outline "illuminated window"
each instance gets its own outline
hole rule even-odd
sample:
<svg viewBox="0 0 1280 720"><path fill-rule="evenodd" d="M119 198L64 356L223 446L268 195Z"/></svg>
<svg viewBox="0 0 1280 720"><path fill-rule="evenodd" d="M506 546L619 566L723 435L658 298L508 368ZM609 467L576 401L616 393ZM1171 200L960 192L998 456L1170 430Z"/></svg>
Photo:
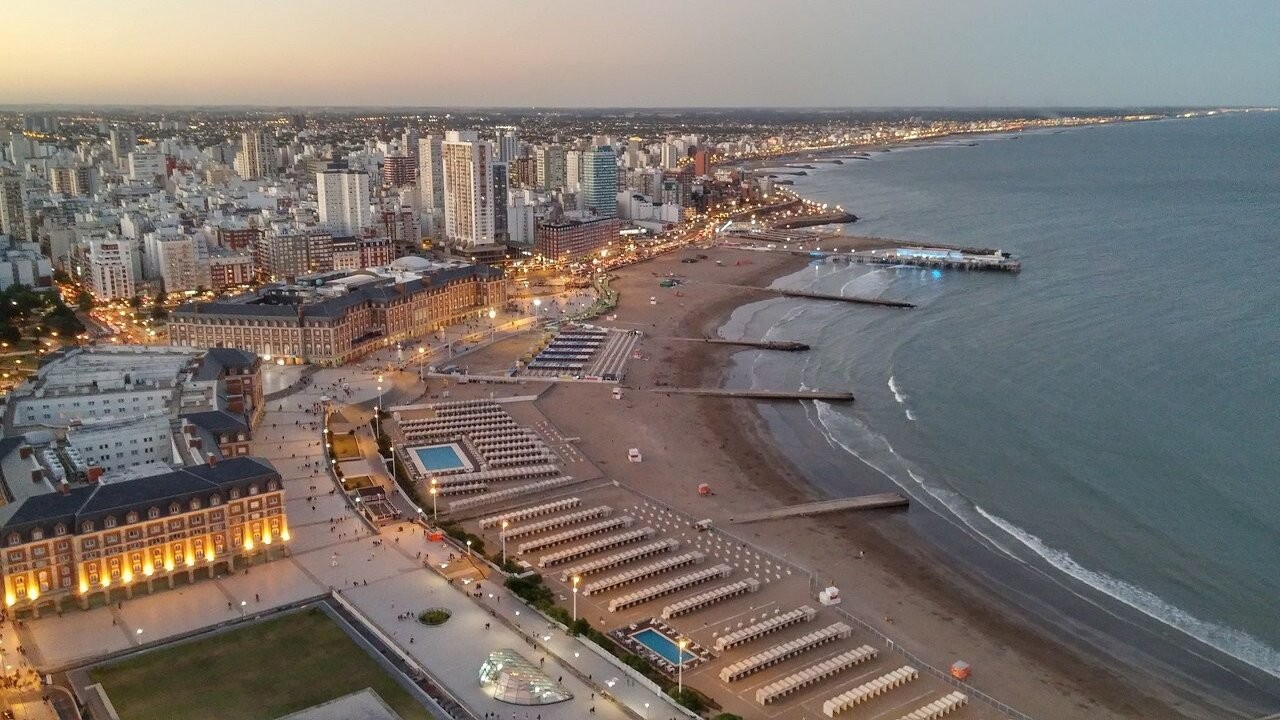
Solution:
<svg viewBox="0 0 1280 720"><path fill-rule="evenodd" d="M184 560L184 549L182 543L174 543L172 546L172 550L173 558L175 563L182 563Z"/></svg>
<svg viewBox="0 0 1280 720"><path fill-rule="evenodd" d="M221 554L225 552L225 539L222 533L218 533L213 536L215 554Z"/></svg>
<svg viewBox="0 0 1280 720"><path fill-rule="evenodd" d="M110 577L114 580L119 579L121 575L121 565L119 557L112 557L107 560Z"/></svg>
<svg viewBox="0 0 1280 720"><path fill-rule="evenodd" d="M88 568L87 575L90 583L96 585L99 581L99 573L97 564L91 564Z"/></svg>
<svg viewBox="0 0 1280 720"><path fill-rule="evenodd" d="M15 576L13 582L15 593L19 598L26 597L26 581L25 576Z"/></svg>
<svg viewBox="0 0 1280 720"><path fill-rule="evenodd" d="M153 567L159 568L164 566L164 559L163 548L158 546L150 549Z"/></svg>

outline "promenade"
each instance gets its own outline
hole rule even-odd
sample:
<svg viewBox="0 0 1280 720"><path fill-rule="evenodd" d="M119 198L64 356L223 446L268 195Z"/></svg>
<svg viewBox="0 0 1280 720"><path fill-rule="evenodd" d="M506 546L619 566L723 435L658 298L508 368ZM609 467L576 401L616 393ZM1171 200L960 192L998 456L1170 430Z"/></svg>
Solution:
<svg viewBox="0 0 1280 720"><path fill-rule="evenodd" d="M593 717L674 718L682 713L662 696L629 681L624 673L548 622L506 591L496 577L476 585L457 586L440 566L456 548L428 540L422 526L406 522L385 526L379 536L352 510L324 465L320 398L331 397L348 404L336 408L356 422L367 421L379 394L379 364L396 361L394 350L366 360L365 366L319 370L300 386L301 368L271 366L265 383L276 393L255 435L252 453L269 459L284 478L291 533L287 557L151 596L143 593L115 605L33 619L4 642L24 644L30 663L43 669L61 669L98 657L233 621L314 596L336 592L477 717L495 711L502 717L518 708L495 701L478 685L477 670L491 651L510 647L540 665L575 695L568 703L527 709L547 720ZM426 392L413 371L383 375L383 405L414 400ZM412 618L428 607L447 607L454 615L443 626L425 627ZM371 474L388 483L376 460L364 459ZM442 339L429 355L455 339Z"/></svg>

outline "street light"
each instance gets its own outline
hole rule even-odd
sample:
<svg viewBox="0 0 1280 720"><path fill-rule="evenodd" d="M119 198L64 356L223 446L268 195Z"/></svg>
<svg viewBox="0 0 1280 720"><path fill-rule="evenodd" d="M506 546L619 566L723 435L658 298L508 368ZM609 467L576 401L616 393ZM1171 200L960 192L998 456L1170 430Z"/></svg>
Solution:
<svg viewBox="0 0 1280 720"><path fill-rule="evenodd" d="M688 644L688 639L681 638L678 642L678 647L679 651L678 656L678 694L682 695L683 691L683 684L682 679L684 660L684 651Z"/></svg>
<svg viewBox="0 0 1280 720"><path fill-rule="evenodd" d="M467 553L469 558L471 557L471 553L472 541L471 539L466 540Z"/></svg>
<svg viewBox="0 0 1280 720"><path fill-rule="evenodd" d="M504 569L507 561L506 552L506 536L505 531L509 524L508 520L503 520L501 524L502 532L501 530L500 536L502 547L502 562Z"/></svg>
<svg viewBox="0 0 1280 720"><path fill-rule="evenodd" d="M377 379L377 386L378 394L377 407L375 415L375 425L377 434L380 438L380 416L382 409L382 388L383 376L378 374Z"/></svg>
<svg viewBox="0 0 1280 720"><path fill-rule="evenodd" d="M573 623L576 624L577 617L576 604L576 600L578 592L578 587L581 581L581 577L578 575L574 575L572 579L573 607Z"/></svg>

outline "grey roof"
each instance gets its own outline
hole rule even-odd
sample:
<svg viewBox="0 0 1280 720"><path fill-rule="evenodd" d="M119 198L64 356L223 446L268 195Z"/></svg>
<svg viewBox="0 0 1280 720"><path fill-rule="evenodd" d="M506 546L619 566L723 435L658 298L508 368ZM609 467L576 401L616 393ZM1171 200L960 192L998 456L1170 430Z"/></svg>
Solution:
<svg viewBox="0 0 1280 720"><path fill-rule="evenodd" d="M43 529L48 536L56 523L62 522L72 529L85 521L96 521L108 515L136 510L141 512L150 507L158 507L163 516L169 514L167 505L173 501L184 501L195 497L206 498L216 492L225 492L236 486L245 491L251 483L282 479L266 459L251 457L238 457L220 461L213 465L195 465L156 475L112 483L76 487L65 493L48 493L27 498L0 525L0 534L18 533L26 539L32 530Z"/></svg>
<svg viewBox="0 0 1280 720"><path fill-rule="evenodd" d="M195 379L205 381L218 379L224 369L231 368L251 368L258 360L256 355L250 352L234 348L210 348L200 360L199 366L195 374Z"/></svg>
<svg viewBox="0 0 1280 720"><path fill-rule="evenodd" d="M350 308L368 302L383 303L445 285L458 280L475 277L490 279L501 277L503 271L489 266L473 265L461 267L440 269L406 282L396 283L389 280L359 285L346 294L300 305L288 304L275 304L252 301L215 301L204 303L186 303L176 309L173 315L222 315L272 317L339 317Z"/></svg>
<svg viewBox="0 0 1280 720"><path fill-rule="evenodd" d="M247 432L249 428L248 424L242 417L224 410L211 410L185 414L181 417L200 427L214 434L225 433Z"/></svg>

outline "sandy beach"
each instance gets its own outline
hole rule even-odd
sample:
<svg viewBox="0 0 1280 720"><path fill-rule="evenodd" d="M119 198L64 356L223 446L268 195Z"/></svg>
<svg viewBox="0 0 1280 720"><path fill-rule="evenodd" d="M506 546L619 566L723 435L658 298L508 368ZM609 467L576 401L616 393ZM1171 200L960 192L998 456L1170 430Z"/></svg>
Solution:
<svg viewBox="0 0 1280 720"><path fill-rule="evenodd" d="M1208 717L1201 708L1187 706L1142 677L1120 672L1116 662L1064 643L1030 622L1019 609L948 566L947 559L914 535L903 512L881 511L739 525L728 523L737 513L819 499L799 471L778 451L752 401L663 394L661 386L721 386L733 349L678 339L714 336L734 307L771 296L743 288L764 286L808 262L801 256L722 248L702 251L711 258L690 264L679 261L695 253L689 250L622 269L613 284L622 295L616 315L599 323L646 333L628 370L622 402L609 399L609 385L558 384L543 394L536 405L607 476L698 516L710 518L841 588L846 608L938 668L962 658L975 666L974 685L1035 718L1138 718ZM895 489L871 467L851 463L845 471L885 490ZM685 280L677 289L659 289L658 280L672 272ZM627 448L642 449L644 463L628 463ZM709 482L715 495L700 498L697 485ZM857 238L842 238L841 246L866 245Z"/></svg>

